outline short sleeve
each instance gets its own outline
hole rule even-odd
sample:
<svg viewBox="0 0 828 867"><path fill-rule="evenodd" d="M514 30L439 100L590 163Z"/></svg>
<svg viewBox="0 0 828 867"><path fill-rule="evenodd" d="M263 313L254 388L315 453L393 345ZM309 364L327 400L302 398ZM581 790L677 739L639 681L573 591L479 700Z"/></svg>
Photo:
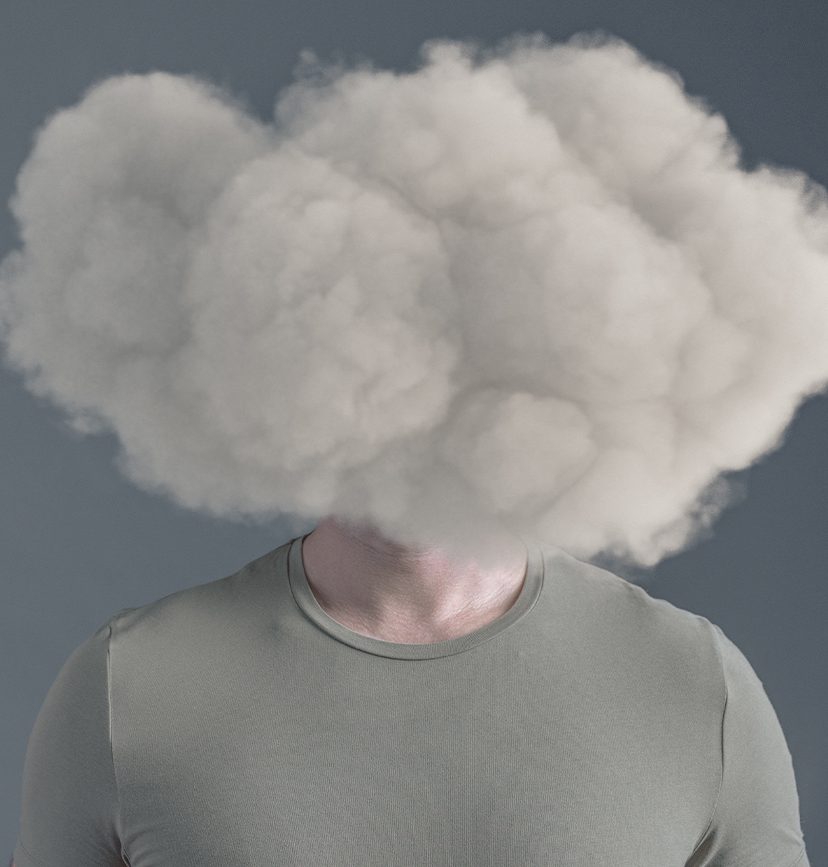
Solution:
<svg viewBox="0 0 828 867"><path fill-rule="evenodd" d="M109 867L123 864L118 836L118 796L113 764L110 735L108 656L111 619L72 652L49 689L31 730L24 762L19 833L13 857L15 867Z"/></svg>
<svg viewBox="0 0 828 867"><path fill-rule="evenodd" d="M746 658L732 641L714 624L726 688L726 697L722 721L722 782L709 827L689 864L695 867L810 867L800 824L799 802L792 760L778 717L759 678Z"/></svg>

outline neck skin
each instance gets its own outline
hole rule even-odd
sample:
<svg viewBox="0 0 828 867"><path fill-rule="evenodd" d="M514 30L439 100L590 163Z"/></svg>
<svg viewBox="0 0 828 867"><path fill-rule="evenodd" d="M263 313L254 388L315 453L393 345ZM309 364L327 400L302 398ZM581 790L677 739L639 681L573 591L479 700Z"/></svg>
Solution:
<svg viewBox="0 0 828 867"><path fill-rule="evenodd" d="M454 561L438 548L412 548L403 546L383 536L373 527L356 527L329 515L303 540L302 557L307 580L318 603L332 618L348 628L366 636L399 643L433 643L468 634L497 619L510 609L520 594L527 574L527 554L525 545L519 538L510 536L504 544L502 560L494 567L484 568L474 560Z"/></svg>

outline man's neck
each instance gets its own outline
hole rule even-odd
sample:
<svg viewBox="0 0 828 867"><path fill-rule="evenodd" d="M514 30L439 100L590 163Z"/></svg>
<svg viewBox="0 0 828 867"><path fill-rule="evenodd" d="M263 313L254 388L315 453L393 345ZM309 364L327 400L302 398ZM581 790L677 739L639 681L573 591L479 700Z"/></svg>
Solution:
<svg viewBox="0 0 828 867"><path fill-rule="evenodd" d="M356 632L383 640L404 643L429 643L445 640L472 632L500 617L513 605L520 593L526 576L527 558L525 544L515 536L506 538L499 562L484 568L474 560L454 561L442 549L406 547L384 537L374 528L353 526L328 515L304 540L302 554L307 580L318 602L331 617Z"/></svg>

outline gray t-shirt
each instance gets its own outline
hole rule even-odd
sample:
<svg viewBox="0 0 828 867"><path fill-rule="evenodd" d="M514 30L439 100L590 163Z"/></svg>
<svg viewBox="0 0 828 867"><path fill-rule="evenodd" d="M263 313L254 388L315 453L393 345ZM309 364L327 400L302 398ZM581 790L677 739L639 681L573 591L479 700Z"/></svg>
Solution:
<svg viewBox="0 0 828 867"><path fill-rule="evenodd" d="M118 613L79 646L64 664L35 721L25 760L20 831L14 856L17 867L94 867L125 863L137 867L431 867L725 867L807 867L791 756L775 712L756 674L738 648L709 620L652 597L640 587L551 546L530 545L527 578L515 605L497 620L467 635L431 644L392 643L358 634L328 616L307 584L298 537L227 576Z"/></svg>

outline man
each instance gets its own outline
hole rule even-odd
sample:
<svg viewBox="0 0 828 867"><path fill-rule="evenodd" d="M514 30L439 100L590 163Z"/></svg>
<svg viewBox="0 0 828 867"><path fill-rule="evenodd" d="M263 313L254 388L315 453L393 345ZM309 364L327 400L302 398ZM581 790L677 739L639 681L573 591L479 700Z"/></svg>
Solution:
<svg viewBox="0 0 828 867"><path fill-rule="evenodd" d="M715 624L648 595L643 589L558 549L511 539L497 569L450 561L438 550L404 548L376 532L329 516L309 535L291 540L229 576L115 615L71 654L45 699L28 743L15 867L212 867L216 865L301 865L305 867L451 867L559 865L563 867L743 867L808 867L791 758L777 716L749 662Z"/></svg>

